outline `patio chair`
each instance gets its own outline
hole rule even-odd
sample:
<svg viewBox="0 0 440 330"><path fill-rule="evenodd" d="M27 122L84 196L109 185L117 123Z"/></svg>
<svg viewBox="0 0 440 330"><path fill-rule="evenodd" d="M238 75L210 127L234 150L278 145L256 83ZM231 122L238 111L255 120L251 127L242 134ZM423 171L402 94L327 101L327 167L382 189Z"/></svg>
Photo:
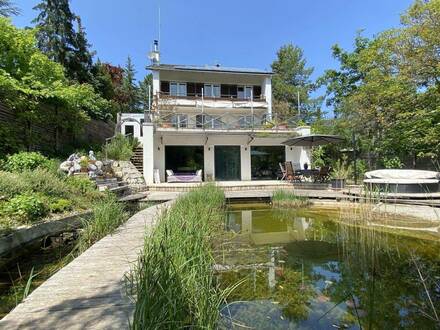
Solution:
<svg viewBox="0 0 440 330"><path fill-rule="evenodd" d="M286 180L287 174L286 170L283 164L283 163L280 162L279 165L281 172L282 176L281 180Z"/></svg>
<svg viewBox="0 0 440 330"><path fill-rule="evenodd" d="M294 182L301 182L301 178L300 176L294 169L291 161L286 161L285 164L286 176L289 181Z"/></svg>
<svg viewBox="0 0 440 330"><path fill-rule="evenodd" d="M320 167L319 171L316 175L314 179L314 182L318 182L323 183L327 182L329 180L330 172L330 167L326 166L321 166L323 167Z"/></svg>

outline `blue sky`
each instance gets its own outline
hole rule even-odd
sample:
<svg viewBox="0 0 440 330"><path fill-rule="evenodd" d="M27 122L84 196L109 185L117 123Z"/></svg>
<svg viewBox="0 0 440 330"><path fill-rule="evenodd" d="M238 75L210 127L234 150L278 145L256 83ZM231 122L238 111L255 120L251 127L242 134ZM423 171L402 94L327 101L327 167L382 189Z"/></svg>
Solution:
<svg viewBox="0 0 440 330"><path fill-rule="evenodd" d="M152 40L158 38L158 8L160 2L161 12L161 63L196 64L220 64L226 66L251 67L265 69L269 69L278 48L285 43L293 43L303 48L309 65L315 68L314 77L321 75L324 70L337 66L331 55L331 46L337 43L350 50L357 30L364 29L367 36L371 36L385 29L398 26L400 14L411 4L413 0L274 0L270 1L250 0L227 0L217 1L183 0L71 0L71 8L81 16L90 42L102 61L123 65L129 54L133 59L139 80L146 72L145 67L148 63L147 54L151 47ZM31 9L39 0L14 0L22 11L22 15L13 19L18 26L30 26L37 12Z"/></svg>

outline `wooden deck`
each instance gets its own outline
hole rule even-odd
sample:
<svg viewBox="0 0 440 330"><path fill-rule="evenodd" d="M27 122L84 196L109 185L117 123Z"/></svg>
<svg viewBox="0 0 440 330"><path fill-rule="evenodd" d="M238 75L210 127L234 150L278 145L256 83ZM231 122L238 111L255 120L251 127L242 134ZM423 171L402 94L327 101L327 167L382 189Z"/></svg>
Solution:
<svg viewBox="0 0 440 330"><path fill-rule="evenodd" d="M131 218L112 235L107 236L95 244L81 255L56 273L39 287L35 291L4 318L0 322L0 329L129 329L128 321L133 309L133 305L124 294L125 287L123 282L124 276L136 259L143 245L145 234L153 228L158 212L168 204L160 206L153 206L138 213Z"/></svg>

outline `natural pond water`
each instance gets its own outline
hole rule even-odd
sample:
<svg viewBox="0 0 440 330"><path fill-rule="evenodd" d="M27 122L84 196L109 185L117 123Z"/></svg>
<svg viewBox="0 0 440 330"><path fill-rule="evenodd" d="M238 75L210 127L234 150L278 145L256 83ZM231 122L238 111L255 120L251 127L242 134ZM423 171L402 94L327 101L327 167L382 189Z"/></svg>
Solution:
<svg viewBox="0 0 440 330"><path fill-rule="evenodd" d="M297 210L273 209L266 205L231 206L227 213L225 228L231 236L219 251L216 257L220 282L223 286L238 285L228 298L228 304L222 307L222 328L229 329L389 329L401 328L420 329L435 329L440 327L440 243L437 237L415 238L413 234L386 232L362 228L340 222L336 210L311 208Z"/></svg>

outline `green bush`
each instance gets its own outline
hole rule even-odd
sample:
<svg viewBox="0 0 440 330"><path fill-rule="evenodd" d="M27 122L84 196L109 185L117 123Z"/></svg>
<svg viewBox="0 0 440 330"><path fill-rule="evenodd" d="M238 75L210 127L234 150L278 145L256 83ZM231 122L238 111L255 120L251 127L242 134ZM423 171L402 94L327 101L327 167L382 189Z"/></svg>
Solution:
<svg viewBox="0 0 440 330"><path fill-rule="evenodd" d="M84 194L97 191L96 190L96 185L89 179L84 177L78 176L71 176L66 178L66 182L68 185L76 190L81 193Z"/></svg>
<svg viewBox="0 0 440 330"><path fill-rule="evenodd" d="M59 199L54 199L49 201L48 206L50 212L53 213L62 213L68 211L70 211L72 208L72 202L66 199L61 198Z"/></svg>
<svg viewBox="0 0 440 330"><path fill-rule="evenodd" d="M66 184L65 180L59 177L55 174L45 169L37 169L33 171L24 171L21 175L22 180L28 185L28 190L41 193L48 196L55 197L60 197L67 198L72 195L72 190L70 186Z"/></svg>
<svg viewBox="0 0 440 330"><path fill-rule="evenodd" d="M17 195L4 204L1 212L10 217L15 218L21 221L34 221L44 216L48 213L48 209L45 204L42 197L38 194L27 193L25 194Z"/></svg>
<svg viewBox="0 0 440 330"><path fill-rule="evenodd" d="M386 157L383 160L383 164L386 169L399 169L403 168L404 165L398 157L394 157L390 158Z"/></svg>
<svg viewBox="0 0 440 330"><path fill-rule="evenodd" d="M48 159L44 156L37 152L21 152L8 156L4 165L4 170L11 172L22 172L26 170L34 170L38 168L47 168L50 164Z"/></svg>
<svg viewBox="0 0 440 330"><path fill-rule="evenodd" d="M137 139L127 138L122 134L118 134L107 144L103 145L102 149L102 153L101 157L107 157L108 159L126 161L130 160L133 154L133 150L139 143Z"/></svg>
<svg viewBox="0 0 440 330"><path fill-rule="evenodd" d="M9 199L19 194L31 191L29 185L25 182L20 174L2 171L0 171L0 197L4 198Z"/></svg>

